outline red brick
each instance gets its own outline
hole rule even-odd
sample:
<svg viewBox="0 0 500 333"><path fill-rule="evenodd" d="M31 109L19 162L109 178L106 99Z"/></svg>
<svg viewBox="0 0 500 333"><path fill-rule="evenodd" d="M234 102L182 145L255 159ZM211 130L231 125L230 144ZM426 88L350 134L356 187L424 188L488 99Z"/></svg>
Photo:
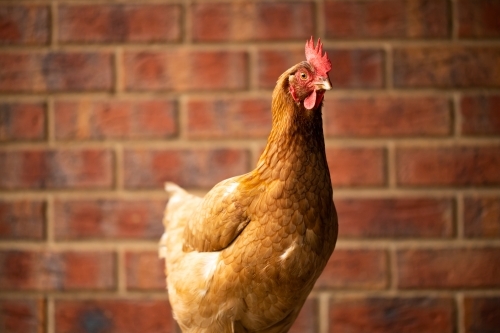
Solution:
<svg viewBox="0 0 500 333"><path fill-rule="evenodd" d="M160 150L136 149L126 149L124 161L125 168L124 172L125 184L126 188L153 188L162 189L164 182L171 181L188 188L198 187L203 188L210 188L220 181L249 171L249 156L248 151L239 149L226 149L222 148L210 150L206 149Z"/></svg>
<svg viewBox="0 0 500 333"><path fill-rule="evenodd" d="M342 97L331 97L327 96L324 103L325 122L324 127L326 136L347 137L398 137L421 136L445 136L451 134L451 113L450 109L451 103L446 98L430 97L374 97L364 98Z"/></svg>
<svg viewBox="0 0 500 333"><path fill-rule="evenodd" d="M498 171L498 165L500 165L500 146L456 146L430 147L402 147L397 149L396 156L396 164L397 180L400 185L407 186L479 186L500 185L500 174Z"/></svg>
<svg viewBox="0 0 500 333"><path fill-rule="evenodd" d="M463 221L464 225L464 233L466 237L473 238L500 238L500 197L488 197L485 196L481 197L466 197L464 200L464 217Z"/></svg>
<svg viewBox="0 0 500 333"><path fill-rule="evenodd" d="M11 52L0 54L0 92L9 93L29 92L33 93L42 92L77 91L110 91L113 86L112 56L108 53L72 52L54 52L44 53Z"/></svg>
<svg viewBox="0 0 500 333"><path fill-rule="evenodd" d="M448 238L453 236L454 203L452 199L416 198L382 198L378 199L370 198L336 198L335 203L338 213L343 218L339 219L340 236L348 238L421 238Z"/></svg>
<svg viewBox="0 0 500 333"><path fill-rule="evenodd" d="M444 289L451 288L481 288L500 287L500 248L488 247L483 248L461 248L439 249L402 249L397 252L397 266L398 278L397 283L399 288L405 289L432 288Z"/></svg>
<svg viewBox="0 0 500 333"><path fill-rule="evenodd" d="M404 332L409 333L454 333L454 303L452 299L448 298L352 298L333 299L330 304L329 319L330 319L329 332L340 333L359 333L363 332L380 333Z"/></svg>
<svg viewBox="0 0 500 333"><path fill-rule="evenodd" d="M46 122L45 105L42 103L0 103L0 141L43 140L46 136Z"/></svg>
<svg viewBox="0 0 500 333"><path fill-rule="evenodd" d="M45 6L27 5L22 6L0 6L0 44L22 45L47 44L49 40L49 8Z"/></svg>
<svg viewBox="0 0 500 333"><path fill-rule="evenodd" d="M342 290L351 289L385 289L388 284L388 279L387 275L388 269L388 264L387 255L384 250L372 250L358 249L354 250L348 249L336 249L326 266L324 271L315 284L315 288L320 289L338 289Z"/></svg>
<svg viewBox="0 0 500 333"><path fill-rule="evenodd" d="M395 86L401 88L456 88L479 87L500 87L500 47L489 47L437 46L435 47L411 47L394 50L393 59L394 63L393 74Z"/></svg>
<svg viewBox="0 0 500 333"><path fill-rule="evenodd" d="M326 36L330 38L392 38L396 37L403 38L439 38L449 36L449 29L448 4L445 0L429 1L422 0L410 1L388 0L390 1L348 1L326 1L324 13Z"/></svg>
<svg viewBox="0 0 500 333"><path fill-rule="evenodd" d="M165 269L165 264L164 259L160 259L158 256L158 251L145 251L137 252L127 251L125 258L126 280L127 289L132 290L166 290Z"/></svg>
<svg viewBox="0 0 500 333"><path fill-rule="evenodd" d="M490 96L467 96L462 98L460 102L461 120L461 130L463 135L477 135L481 136L486 135L500 135L500 95L494 95Z"/></svg>
<svg viewBox="0 0 500 333"><path fill-rule="evenodd" d="M181 10L179 6L158 4L138 5L131 5L117 4L115 5L63 5L58 8L59 27L58 34L59 40L63 42L93 42L98 43L121 42L157 42L176 41L180 39L181 31Z"/></svg>
<svg viewBox="0 0 500 333"><path fill-rule="evenodd" d="M21 239L34 240L41 240L44 238L45 230L45 203L38 200L17 200L15 201L0 201L0 239L15 240Z"/></svg>
<svg viewBox="0 0 500 333"><path fill-rule="evenodd" d="M459 29L458 31L459 37L468 38L496 38L500 37L500 22L498 19L500 15L500 2L493 0L458 0L458 23Z"/></svg>
<svg viewBox="0 0 500 333"><path fill-rule="evenodd" d="M0 331L8 333L40 333L45 332L45 310L46 307L44 299L0 299Z"/></svg>
<svg viewBox="0 0 500 333"><path fill-rule="evenodd" d="M500 326L500 297L465 297L464 302L464 313L465 333L490 332L496 332Z"/></svg>
<svg viewBox="0 0 500 333"><path fill-rule="evenodd" d="M114 100L107 100L103 101L82 99L77 101L56 101L55 106L55 134L57 139L67 140L104 139L140 139L167 138L176 135L178 131L177 124L178 112L176 102L157 99L136 101Z"/></svg>
<svg viewBox="0 0 500 333"><path fill-rule="evenodd" d="M380 148L345 147L347 148L326 148L326 154L333 186L338 187L382 186L386 184L385 166L385 150Z"/></svg>
<svg viewBox="0 0 500 333"><path fill-rule="evenodd" d="M91 252L87 251L77 252L65 252L45 251L41 252L18 250L2 250L0 254L0 290L7 291L28 291L32 290L41 291L82 290L110 290L116 287L114 268L116 264L115 256L110 252Z"/></svg>
<svg viewBox="0 0 500 333"><path fill-rule="evenodd" d="M55 305L55 332L61 333L115 332L128 333L159 332L175 333L174 321L171 315L171 309L167 299L135 299L114 299L56 300Z"/></svg>
<svg viewBox="0 0 500 333"><path fill-rule="evenodd" d="M156 240L160 238L163 231L162 219L165 206L167 200L102 200L59 200L55 201L54 216L55 237L59 240L100 239L152 239Z"/></svg>
<svg viewBox="0 0 500 333"><path fill-rule="evenodd" d="M329 75L333 88L382 88L384 81L383 68L384 60L384 56L381 50L373 49L328 49L326 51L333 65L333 68ZM276 50L263 50L259 51L257 64L258 80L259 87L264 88L274 88L278 77L289 68L305 60L304 49L300 48L298 49Z"/></svg>
<svg viewBox="0 0 500 333"><path fill-rule="evenodd" d="M248 98L238 99L233 98L229 99L192 99L187 102L187 115L188 119L187 134L190 138L201 138L205 139L216 138L264 138L269 135L271 128L271 101L267 99L258 98Z"/></svg>
<svg viewBox="0 0 500 333"><path fill-rule="evenodd" d="M310 298L307 299L298 316L291 328L290 327L289 333L315 333L319 332L319 306L317 300Z"/></svg>
<svg viewBox="0 0 500 333"><path fill-rule="evenodd" d="M162 90L187 91L238 90L246 88L248 79L247 62L247 53L238 51L191 51L183 49L177 49L163 52L158 51L126 52L124 56L124 66L125 86L127 90Z"/></svg>
<svg viewBox="0 0 500 333"><path fill-rule="evenodd" d="M236 3L220 3L196 4L191 7L193 40L206 42L223 41L249 41L256 40L270 41L297 39L306 41L314 32L314 3L266 3L238 2Z"/></svg>
<svg viewBox="0 0 500 333"><path fill-rule="evenodd" d="M30 188L34 189L55 188L79 188L83 189L96 188L110 188L113 184L113 156L110 150L92 149L65 149L55 150L50 149L46 150L18 150L0 151L0 170L4 170L0 174L0 189L25 189Z"/></svg>

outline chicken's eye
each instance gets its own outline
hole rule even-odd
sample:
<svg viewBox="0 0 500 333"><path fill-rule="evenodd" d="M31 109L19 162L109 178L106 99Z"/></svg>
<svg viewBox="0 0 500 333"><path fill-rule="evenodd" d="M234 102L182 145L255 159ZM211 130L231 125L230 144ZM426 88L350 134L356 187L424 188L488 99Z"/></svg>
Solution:
<svg viewBox="0 0 500 333"><path fill-rule="evenodd" d="M306 73L302 72L300 73L300 77L302 80L306 80L308 76L307 75Z"/></svg>

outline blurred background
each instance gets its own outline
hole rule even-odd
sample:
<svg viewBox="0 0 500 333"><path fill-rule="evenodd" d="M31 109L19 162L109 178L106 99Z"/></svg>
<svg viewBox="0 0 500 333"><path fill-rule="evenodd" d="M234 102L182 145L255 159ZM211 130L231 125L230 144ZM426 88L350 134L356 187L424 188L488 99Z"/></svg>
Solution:
<svg viewBox="0 0 500 333"><path fill-rule="evenodd" d="M311 35L322 38L333 66L330 76L334 89L325 95L324 124L328 157L340 223L340 238L335 252L291 332L320 333L394 332L445 333L500 332L500 0L427 0L195 1L0 0L0 332L92 333L113 332L127 333L176 332L165 289L162 260L157 259L157 242L163 230L162 215L167 199L161 184L171 180L201 195L220 180L252 170L264 146L270 129L270 95L279 74L304 58L304 43Z"/></svg>

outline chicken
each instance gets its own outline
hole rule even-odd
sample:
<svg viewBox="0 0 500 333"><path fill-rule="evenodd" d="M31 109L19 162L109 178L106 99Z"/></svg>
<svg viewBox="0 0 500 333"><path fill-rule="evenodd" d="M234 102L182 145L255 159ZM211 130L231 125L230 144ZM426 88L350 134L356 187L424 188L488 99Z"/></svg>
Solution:
<svg viewBox="0 0 500 333"><path fill-rule="evenodd" d="M254 170L246 174L225 180L217 184L202 198L190 194L175 184L167 183L166 190L170 196L164 219L166 230L160 243L160 255L166 259L167 288L174 317L184 333L205 332L209 333L234 332L288 332L334 249L338 231L337 216L332 197L331 181L326 158L322 124L322 104L325 91L331 89L328 73L332 66L319 39L316 48L312 37L305 46L306 60L290 68L280 76L272 95L272 128L267 145Z"/></svg>

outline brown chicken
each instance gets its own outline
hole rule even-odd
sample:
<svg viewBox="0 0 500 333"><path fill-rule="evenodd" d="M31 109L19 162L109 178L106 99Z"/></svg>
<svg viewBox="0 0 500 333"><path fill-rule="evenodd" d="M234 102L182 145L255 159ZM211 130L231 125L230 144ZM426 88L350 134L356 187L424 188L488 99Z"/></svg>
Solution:
<svg viewBox="0 0 500 333"><path fill-rule="evenodd" d="M272 128L267 145L254 170L246 174L228 179L219 183L202 198L191 195L176 185L168 183L166 189L170 196L164 219L166 230L160 244L160 255L166 259L167 286L174 317L184 332L220 333L225 332L287 332L292 325L319 275L324 268L335 246L338 228L336 211L332 199L332 187L326 158L322 124L322 103L325 90L331 89L328 74L331 64L319 40L316 48L312 39L305 44L306 60L283 72L272 94Z"/></svg>

